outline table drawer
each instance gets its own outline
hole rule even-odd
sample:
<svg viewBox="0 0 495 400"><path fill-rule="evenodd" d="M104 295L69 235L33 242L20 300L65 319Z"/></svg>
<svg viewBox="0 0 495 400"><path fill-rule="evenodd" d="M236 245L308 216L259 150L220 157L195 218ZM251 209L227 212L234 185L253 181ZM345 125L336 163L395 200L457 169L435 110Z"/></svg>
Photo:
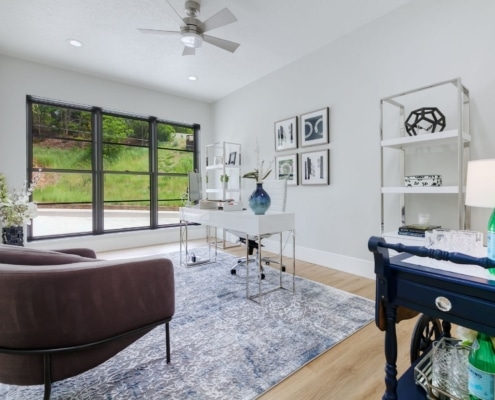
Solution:
<svg viewBox="0 0 495 400"><path fill-rule="evenodd" d="M456 317L472 321L474 320L492 322L493 316L493 303L481 298L464 295L451 291L435 287L412 281L398 279L396 289L396 299L391 301L394 303L401 303L414 309L413 305L422 309L427 309L432 311L428 314L438 318L447 319L449 315L455 315Z"/></svg>

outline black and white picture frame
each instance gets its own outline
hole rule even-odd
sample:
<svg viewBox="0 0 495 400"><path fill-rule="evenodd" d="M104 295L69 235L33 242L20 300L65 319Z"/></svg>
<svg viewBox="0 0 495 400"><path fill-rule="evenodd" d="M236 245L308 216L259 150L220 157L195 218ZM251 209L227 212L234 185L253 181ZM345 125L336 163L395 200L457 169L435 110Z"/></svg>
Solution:
<svg viewBox="0 0 495 400"><path fill-rule="evenodd" d="M305 147L329 143L329 108L325 106L325 108L305 114L301 116L301 147Z"/></svg>
<svg viewBox="0 0 495 400"><path fill-rule="evenodd" d="M274 134L275 138L275 150L280 151L293 149L297 149L298 131L298 117L294 117L281 121L275 122Z"/></svg>
<svg viewBox="0 0 495 400"><path fill-rule="evenodd" d="M301 153L301 185L329 185L329 149L310 152Z"/></svg>
<svg viewBox="0 0 495 400"><path fill-rule="evenodd" d="M275 165L276 179L280 180L287 179L287 186L294 186L298 185L298 158L296 153L291 155L277 156L275 159Z"/></svg>
<svg viewBox="0 0 495 400"><path fill-rule="evenodd" d="M229 155L228 165L232 165L235 166L236 164L236 162L237 152L233 151L235 152L230 152Z"/></svg>

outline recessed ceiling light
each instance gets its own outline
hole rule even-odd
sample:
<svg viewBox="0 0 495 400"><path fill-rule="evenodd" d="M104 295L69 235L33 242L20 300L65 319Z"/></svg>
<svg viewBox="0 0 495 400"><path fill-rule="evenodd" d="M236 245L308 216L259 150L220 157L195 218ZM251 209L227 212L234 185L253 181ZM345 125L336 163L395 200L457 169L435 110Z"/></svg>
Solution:
<svg viewBox="0 0 495 400"><path fill-rule="evenodd" d="M76 47L80 47L82 46L82 42L79 41L74 39L68 39L68 43L73 46Z"/></svg>
<svg viewBox="0 0 495 400"><path fill-rule="evenodd" d="M198 78L195 76L192 75L187 78L192 81L196 81Z"/></svg>

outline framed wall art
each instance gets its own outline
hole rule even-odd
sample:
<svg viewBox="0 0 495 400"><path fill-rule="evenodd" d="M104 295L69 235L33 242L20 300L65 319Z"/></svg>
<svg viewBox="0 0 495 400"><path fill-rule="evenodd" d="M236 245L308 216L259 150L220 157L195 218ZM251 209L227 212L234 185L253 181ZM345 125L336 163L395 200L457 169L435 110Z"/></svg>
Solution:
<svg viewBox="0 0 495 400"><path fill-rule="evenodd" d="M237 152L233 151L235 152L230 152L229 155L228 165L232 165L235 166L236 164Z"/></svg>
<svg viewBox="0 0 495 400"><path fill-rule="evenodd" d="M301 147L311 146L329 143L329 108L325 106L325 108L305 114L301 116Z"/></svg>
<svg viewBox="0 0 495 400"><path fill-rule="evenodd" d="M287 179L287 186L294 186L298 185L298 162L297 154L292 154L294 155L289 155L276 157L275 162L276 179L280 180Z"/></svg>
<svg viewBox="0 0 495 400"><path fill-rule="evenodd" d="M278 151L293 149L297 149L298 127L298 117L294 117L281 121L275 122L274 132L275 140L275 150Z"/></svg>
<svg viewBox="0 0 495 400"><path fill-rule="evenodd" d="M302 153L301 154L301 185L329 185L329 148L324 150Z"/></svg>

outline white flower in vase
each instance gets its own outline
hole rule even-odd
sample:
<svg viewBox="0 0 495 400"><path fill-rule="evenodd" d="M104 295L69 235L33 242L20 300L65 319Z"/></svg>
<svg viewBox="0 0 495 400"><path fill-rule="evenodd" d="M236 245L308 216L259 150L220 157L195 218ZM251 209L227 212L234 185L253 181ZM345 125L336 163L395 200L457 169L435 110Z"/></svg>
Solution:
<svg viewBox="0 0 495 400"><path fill-rule="evenodd" d="M255 179L257 183L262 183L268 177L272 170L271 168L272 162L269 163L268 168L265 168L264 162L266 161L262 160L260 162L260 157L258 141L256 141L256 146L255 150L256 154L256 161L257 168L243 175L243 178Z"/></svg>
<svg viewBox="0 0 495 400"><path fill-rule="evenodd" d="M30 224L32 219L37 216L37 205L29 200L30 197L39 181L40 177L38 173L29 186L26 182L20 190L15 189L11 192L8 191L5 175L0 173L0 222L3 227L21 226L25 223Z"/></svg>

